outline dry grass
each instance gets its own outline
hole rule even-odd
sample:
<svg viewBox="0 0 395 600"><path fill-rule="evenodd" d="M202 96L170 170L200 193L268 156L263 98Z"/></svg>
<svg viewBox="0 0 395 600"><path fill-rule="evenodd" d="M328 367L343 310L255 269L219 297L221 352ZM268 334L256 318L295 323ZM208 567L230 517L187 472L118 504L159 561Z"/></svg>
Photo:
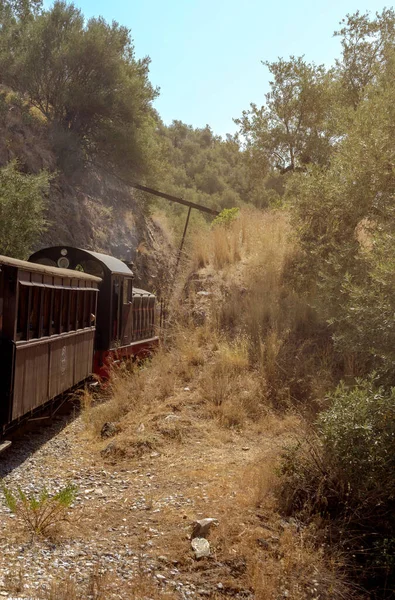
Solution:
<svg viewBox="0 0 395 600"><path fill-rule="evenodd" d="M195 391L195 400L202 405L201 415L216 420L225 427L242 427L267 415L271 409L286 408L302 403L305 412L318 402L332 383L335 364L334 353L324 326L320 324L305 299L298 296L292 288L290 270L298 255L298 250L286 213L267 213L252 210L243 212L228 228L216 227L194 240L190 260L184 270L172 300L165 343L149 364L133 368L130 373L116 372L112 378L110 400L91 410L89 397L85 398L90 429L97 435L104 422L137 421L144 423L153 408L175 399L186 385ZM196 272L197 265L205 266ZM205 295L198 295L203 288Z"/></svg>
<svg viewBox="0 0 395 600"><path fill-rule="evenodd" d="M251 419L258 420L264 414L265 388L265 383L259 375L250 368L246 339L241 338L229 343L222 340L214 355L202 371L199 381L199 387L202 397L206 402L209 413L218 419L221 425L228 427L237 427L245 425Z"/></svg>
<svg viewBox="0 0 395 600"><path fill-rule="evenodd" d="M212 531L210 540L219 560L231 565L231 579L237 574L232 571L240 569L239 577L245 588L254 590L254 597L258 600L276 600L281 597L299 600L313 599L332 600L343 600L361 597L346 581L344 575L344 561L341 556L333 552L328 554L325 547L317 542L314 527L306 527L295 521L285 521L276 511L276 501L273 491L277 483L277 478L274 472L278 457L279 448L274 447L272 451L262 452L261 456L221 487L221 508L216 514L220 522L218 528ZM214 497L215 492L212 488L210 495Z"/></svg>
<svg viewBox="0 0 395 600"><path fill-rule="evenodd" d="M72 577L62 581L52 581L47 590L36 596L35 600L88 600L117 600L124 598L130 600L141 600L145 598L152 600L159 600L164 597L170 600L176 600L176 596L171 592L162 591L155 582L144 574L137 576L135 581L127 583L108 573L103 574L97 571L93 571L90 575L88 585L82 588L81 585L76 583Z"/></svg>
<svg viewBox="0 0 395 600"><path fill-rule="evenodd" d="M185 264L172 300L165 343L150 362L114 373L106 402L94 407L88 394L85 400L87 426L96 441L104 421L114 421L120 426L115 442L122 452L113 461L126 460L157 450L176 466L176 479L170 477L164 465L163 486L177 480L196 506L204 500L204 515L219 517L219 527L213 531L210 540L214 557L223 567L219 575L215 563L195 563L185 536L179 536L180 511L162 508L162 518L169 530L158 552L171 554L190 577L204 573L215 588L219 576L228 595L236 594L236 588L253 591L257 600L275 600L279 598L341 600L359 596L343 581L343 560L317 543L314 530L293 521L284 521L278 513L275 470L280 449L294 431L304 431L296 412L308 412L314 400L318 403L333 381L335 365L334 353L327 335L305 299L297 295L292 284L292 267L299 254L286 213L265 214L257 211L246 211L228 228L204 232L193 241L189 263ZM108 440L96 444L102 449Z"/></svg>

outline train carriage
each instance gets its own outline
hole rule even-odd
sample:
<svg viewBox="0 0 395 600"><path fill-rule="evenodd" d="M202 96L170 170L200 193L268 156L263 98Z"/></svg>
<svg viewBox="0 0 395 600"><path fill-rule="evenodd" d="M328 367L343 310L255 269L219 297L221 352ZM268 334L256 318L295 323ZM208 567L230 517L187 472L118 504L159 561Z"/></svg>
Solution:
<svg viewBox="0 0 395 600"><path fill-rule="evenodd" d="M85 379L91 374L94 349L95 319L100 278L85 273L36 264L0 256L0 428L3 433L10 426Z"/></svg>
<svg viewBox="0 0 395 600"><path fill-rule="evenodd" d="M147 291L134 287L133 282L134 276L132 270L122 261L111 256L95 252L67 246L57 246L43 249L35 253L28 259L32 262L54 267L72 269L97 276L101 279L97 311L94 362L94 372L103 377L107 377L109 373L109 365L120 358L146 354L159 343L155 331L155 296Z"/></svg>

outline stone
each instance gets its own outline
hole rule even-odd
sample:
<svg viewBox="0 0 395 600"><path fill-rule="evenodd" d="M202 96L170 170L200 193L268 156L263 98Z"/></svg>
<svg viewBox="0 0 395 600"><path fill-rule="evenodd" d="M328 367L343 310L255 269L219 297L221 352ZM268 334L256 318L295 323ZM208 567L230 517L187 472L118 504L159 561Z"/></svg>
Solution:
<svg viewBox="0 0 395 600"><path fill-rule="evenodd" d="M210 547L209 543L205 538L197 537L193 539L192 538L191 544L193 551L194 549L196 559L200 559L201 558L210 556Z"/></svg>
<svg viewBox="0 0 395 600"><path fill-rule="evenodd" d="M212 525L218 525L218 520L214 518L203 518L205 519L198 520L193 523L193 528L192 532L191 539L196 538L204 538L207 536Z"/></svg>
<svg viewBox="0 0 395 600"><path fill-rule="evenodd" d="M101 433L101 437L104 438L109 438L114 436L118 433L119 429L119 427L116 423L112 422L107 422L102 426Z"/></svg>

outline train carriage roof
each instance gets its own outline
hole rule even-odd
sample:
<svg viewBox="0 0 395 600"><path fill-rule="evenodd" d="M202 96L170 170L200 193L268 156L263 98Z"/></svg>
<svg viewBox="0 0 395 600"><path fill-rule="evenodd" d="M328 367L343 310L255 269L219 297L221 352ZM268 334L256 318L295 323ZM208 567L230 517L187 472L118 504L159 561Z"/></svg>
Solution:
<svg viewBox="0 0 395 600"><path fill-rule="evenodd" d="M130 268L122 261L112 256L96 252L86 250L78 249L78 252L82 252L91 256L99 261L111 272L115 274L120 274L132 276L133 274Z"/></svg>
<svg viewBox="0 0 395 600"><path fill-rule="evenodd" d="M55 246L53 247L45 248L34 253L28 260L35 262L44 258L51 259L56 265L56 260L62 256L70 257L72 263L76 265L85 260L95 260L103 267L105 272L117 275L121 275L133 277L133 273L129 267L122 261L112 256L88 250L67 246Z"/></svg>
<svg viewBox="0 0 395 600"><path fill-rule="evenodd" d="M21 270L38 272L43 274L55 276L94 281L98 283L101 281L101 278L83 272L67 269L58 268L58 267L29 262L0 255L0 269L2 265L14 267Z"/></svg>

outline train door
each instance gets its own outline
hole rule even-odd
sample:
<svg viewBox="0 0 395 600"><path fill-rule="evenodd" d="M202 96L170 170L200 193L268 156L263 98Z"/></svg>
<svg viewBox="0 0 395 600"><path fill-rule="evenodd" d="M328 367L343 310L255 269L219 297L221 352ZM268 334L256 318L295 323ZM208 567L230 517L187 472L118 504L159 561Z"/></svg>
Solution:
<svg viewBox="0 0 395 600"><path fill-rule="evenodd" d="M123 278L122 285L122 316L121 339L122 345L129 345L132 340L132 302L133 280L130 278Z"/></svg>
<svg viewBox="0 0 395 600"><path fill-rule="evenodd" d="M132 325L132 279L119 276L114 276L112 280L112 304L111 327L111 347L114 348L127 345L131 343Z"/></svg>
<svg viewBox="0 0 395 600"><path fill-rule="evenodd" d="M114 276L112 279L111 302L111 347L116 348L121 345L120 341L121 331L122 312L121 308L122 296L122 291L121 280L119 276Z"/></svg>

